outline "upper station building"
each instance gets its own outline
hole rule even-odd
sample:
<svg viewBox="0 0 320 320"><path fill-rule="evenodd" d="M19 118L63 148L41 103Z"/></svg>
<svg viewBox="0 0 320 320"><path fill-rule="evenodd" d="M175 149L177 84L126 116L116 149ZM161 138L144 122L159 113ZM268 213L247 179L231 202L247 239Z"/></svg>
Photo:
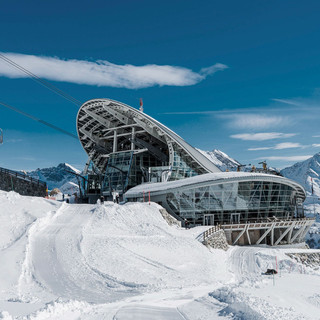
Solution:
<svg viewBox="0 0 320 320"><path fill-rule="evenodd" d="M161 204L171 214L182 220L187 219L193 224L240 223L246 221L257 221L274 217L281 219L302 215L302 204L306 196L304 189L297 183L283 177L269 174L241 172L223 172L207 158L170 129L144 113L125 104L108 99L94 99L83 104L78 112L77 121L77 130L82 145L91 160L103 178L100 182L103 195L109 196L113 190L123 195L129 201L142 201L150 196L152 200Z"/></svg>

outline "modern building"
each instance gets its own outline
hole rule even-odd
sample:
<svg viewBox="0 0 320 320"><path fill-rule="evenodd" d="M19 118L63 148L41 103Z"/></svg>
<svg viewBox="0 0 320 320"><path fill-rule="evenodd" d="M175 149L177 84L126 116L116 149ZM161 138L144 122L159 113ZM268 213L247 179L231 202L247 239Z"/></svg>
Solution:
<svg viewBox="0 0 320 320"><path fill-rule="evenodd" d="M122 103L108 99L94 99L83 104L78 112L77 121L77 129L80 141L84 149L100 174L99 187L104 196L108 198L113 191L117 192L128 201L146 201L150 199L160 204L171 214L181 221L187 220L193 225L234 224L251 223L273 219L292 219L303 216L302 204L306 196L304 189L295 182L280 176L262 173L236 172L223 172L207 158L171 130L151 117L140 111Z"/></svg>

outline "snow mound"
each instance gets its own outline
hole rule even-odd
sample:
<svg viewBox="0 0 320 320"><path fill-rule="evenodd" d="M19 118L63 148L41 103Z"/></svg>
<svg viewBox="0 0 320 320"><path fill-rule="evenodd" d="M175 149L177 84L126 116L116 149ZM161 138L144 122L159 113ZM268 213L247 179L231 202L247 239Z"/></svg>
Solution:
<svg viewBox="0 0 320 320"><path fill-rule="evenodd" d="M196 239L206 226L186 230L176 225L169 226L160 213L161 206L153 203L129 203L122 205L106 202L102 205L69 204L33 197L24 197L12 192L0 192L0 261L5 262L0 264L0 318L33 320L52 319L140 319L215 319L220 317L231 319L319 319L319 296L318 287L320 270L314 270L289 257L286 253L306 251L294 248L232 247L228 251L208 249ZM268 268L276 268L276 262L281 272L274 285L272 277L261 275Z"/></svg>

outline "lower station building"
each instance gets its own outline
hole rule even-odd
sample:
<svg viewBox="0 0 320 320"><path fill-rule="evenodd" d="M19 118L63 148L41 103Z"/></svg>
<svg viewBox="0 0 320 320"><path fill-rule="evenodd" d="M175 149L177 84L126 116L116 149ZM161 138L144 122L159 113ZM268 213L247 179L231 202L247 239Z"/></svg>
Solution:
<svg viewBox="0 0 320 320"><path fill-rule="evenodd" d="M191 225L221 225L229 235L228 242L241 244L264 243L272 244L296 242L305 235L313 221L303 218L303 205L306 195L302 186L292 180L272 174L244 172L223 172L205 156L190 145L174 132L145 113L122 103L108 99L94 99L82 104L77 116L77 130L80 141L98 173L99 179L88 179L89 186L89 200L95 201L101 193L107 198L111 197L112 192L118 193L127 201L153 201L159 203L173 216L182 222L187 221ZM91 196L90 190L95 190Z"/></svg>

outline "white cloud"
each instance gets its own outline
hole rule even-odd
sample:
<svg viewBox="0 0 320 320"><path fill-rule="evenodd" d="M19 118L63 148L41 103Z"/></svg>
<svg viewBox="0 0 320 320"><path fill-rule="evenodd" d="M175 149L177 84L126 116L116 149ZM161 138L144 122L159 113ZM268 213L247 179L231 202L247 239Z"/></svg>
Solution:
<svg viewBox="0 0 320 320"><path fill-rule="evenodd" d="M320 144L312 144L312 147L320 147Z"/></svg>
<svg viewBox="0 0 320 320"><path fill-rule="evenodd" d="M262 141L275 139L286 138L292 137L296 135L295 133L287 133L271 132L267 132L265 133L247 133L231 135L230 137L232 138L244 140L253 141Z"/></svg>
<svg viewBox="0 0 320 320"><path fill-rule="evenodd" d="M226 69L227 66L219 63L203 69L199 72L195 72L187 68L176 66L151 64L142 66L136 66L128 64L122 65L117 65L104 60L93 61L77 60L73 59L69 60L65 60L55 57L50 57L20 54L14 53L5 53L4 55L18 64L35 74L39 77L55 81L60 81L81 84L101 86L121 87L133 89L149 87L158 85L162 86L166 85L171 86L187 86L197 84L213 73ZM0 76L12 78L24 78L29 76L0 59Z"/></svg>
<svg viewBox="0 0 320 320"><path fill-rule="evenodd" d="M278 150L293 148L303 148L304 146L299 143L283 142L285 143L280 143L276 145L273 149Z"/></svg>
<svg viewBox="0 0 320 320"><path fill-rule="evenodd" d="M314 155L304 155L300 156L278 156L262 157L255 159L258 160L270 160L287 161L303 161L312 157Z"/></svg>
<svg viewBox="0 0 320 320"><path fill-rule="evenodd" d="M272 101L279 102L284 104L296 106L300 107L304 105L300 102L294 99L278 99L274 98L276 99L271 99Z"/></svg>
<svg viewBox="0 0 320 320"><path fill-rule="evenodd" d="M231 115L220 115L221 118L230 120L229 125L234 128L235 127L241 129L266 129L268 128L282 126L290 124L292 122L289 116L273 116L257 114L242 114L236 113Z"/></svg>
<svg viewBox="0 0 320 320"><path fill-rule="evenodd" d="M271 147L258 147L256 148L248 148L248 151L253 151L268 150L273 148Z"/></svg>
<svg viewBox="0 0 320 320"><path fill-rule="evenodd" d="M264 147L250 148L247 150L251 151L268 150L272 149L275 150L279 150L293 148L302 148L307 147L299 143L285 142L284 143L280 143L275 145L276 146L270 147Z"/></svg>

